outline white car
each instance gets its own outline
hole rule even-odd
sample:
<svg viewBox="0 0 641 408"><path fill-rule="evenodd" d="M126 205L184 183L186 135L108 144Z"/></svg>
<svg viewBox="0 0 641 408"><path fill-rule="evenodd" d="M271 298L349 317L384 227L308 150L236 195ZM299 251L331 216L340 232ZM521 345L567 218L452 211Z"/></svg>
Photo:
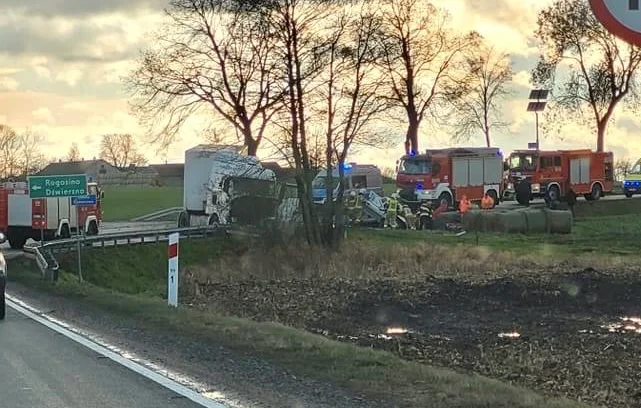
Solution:
<svg viewBox="0 0 641 408"><path fill-rule="evenodd" d="M6 314L5 295L5 290L7 278L7 268L6 261L1 251L0 253L0 320L4 319ZM6 242L6 236L0 232L0 244Z"/></svg>

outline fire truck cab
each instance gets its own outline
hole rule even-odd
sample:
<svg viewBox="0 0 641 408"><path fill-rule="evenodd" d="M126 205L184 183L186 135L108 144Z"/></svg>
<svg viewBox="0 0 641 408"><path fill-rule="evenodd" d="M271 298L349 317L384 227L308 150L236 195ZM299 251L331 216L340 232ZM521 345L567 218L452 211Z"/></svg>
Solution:
<svg viewBox="0 0 641 408"><path fill-rule="evenodd" d="M430 202L445 203L449 207L453 207L465 195L471 201L480 201L486 193L494 199L494 203L498 204L503 191L503 154L499 148L464 148L433 149L427 150L424 154L403 156L397 165L397 186L401 191L401 198L409 202Z"/></svg>
<svg viewBox="0 0 641 408"><path fill-rule="evenodd" d="M104 194L95 183L88 183L87 188L88 193L97 196L96 206L72 206L70 197L33 199L29 198L28 184L24 182L7 182L0 184L0 230L6 237L12 249L21 249L29 238L39 241L43 237L45 241L57 238L70 238L73 232L79 230L88 235L97 235L102 218L101 203Z"/></svg>
<svg viewBox="0 0 641 408"><path fill-rule="evenodd" d="M514 192L519 182L529 182L530 197L544 197L549 202L563 198L568 192L573 191L578 195L583 195L588 200L598 200L605 193L611 192L614 184L614 161L612 152L594 152L588 149L582 150L559 150L553 151L519 150L515 151L510 155L509 164L509 171L507 191ZM521 198L519 204L525 204Z"/></svg>

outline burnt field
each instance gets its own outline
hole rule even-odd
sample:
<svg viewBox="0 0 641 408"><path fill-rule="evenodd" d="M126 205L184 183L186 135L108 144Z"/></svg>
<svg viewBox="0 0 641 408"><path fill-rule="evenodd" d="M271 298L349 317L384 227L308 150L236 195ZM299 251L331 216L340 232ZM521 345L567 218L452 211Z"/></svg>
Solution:
<svg viewBox="0 0 641 408"><path fill-rule="evenodd" d="M627 267L595 269L564 265L503 271L496 273L455 273L415 274L411 277L343 278L327 276L309 276L298 278L275 277L267 279L231 277L208 278L205 283L192 278L194 304L221 313L263 321L276 321L342 341L393 352L405 359L477 373L534 389L548 395L565 396L596 406L613 407L630 407L641 406L641 282L638 269Z"/></svg>

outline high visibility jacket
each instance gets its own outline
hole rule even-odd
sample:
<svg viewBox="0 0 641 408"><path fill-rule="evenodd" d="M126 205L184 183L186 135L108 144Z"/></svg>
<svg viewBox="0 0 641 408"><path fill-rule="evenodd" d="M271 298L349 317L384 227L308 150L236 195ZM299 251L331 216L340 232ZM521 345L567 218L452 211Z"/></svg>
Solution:
<svg viewBox="0 0 641 408"><path fill-rule="evenodd" d="M397 199L392 197L393 198L389 198L388 203L388 207L387 211L390 212L397 212L398 206L398 201Z"/></svg>
<svg viewBox="0 0 641 408"><path fill-rule="evenodd" d="M483 209L490 209L493 207L494 203L494 201L491 196L487 195L482 200L481 204Z"/></svg>

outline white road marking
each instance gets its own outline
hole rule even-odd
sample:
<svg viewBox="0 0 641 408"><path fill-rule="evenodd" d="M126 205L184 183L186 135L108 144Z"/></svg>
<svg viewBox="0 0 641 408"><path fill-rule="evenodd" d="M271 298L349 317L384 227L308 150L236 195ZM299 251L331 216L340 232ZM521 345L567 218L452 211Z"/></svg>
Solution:
<svg viewBox="0 0 641 408"><path fill-rule="evenodd" d="M200 393L177 382L127 358L63 326L71 327L62 322L55 322L50 318L42 314L36 309L17 299L7 294L6 299L7 306L35 321L60 334L75 342L80 344L105 357L170 390L206 408L226 408L226 406L204 396Z"/></svg>

